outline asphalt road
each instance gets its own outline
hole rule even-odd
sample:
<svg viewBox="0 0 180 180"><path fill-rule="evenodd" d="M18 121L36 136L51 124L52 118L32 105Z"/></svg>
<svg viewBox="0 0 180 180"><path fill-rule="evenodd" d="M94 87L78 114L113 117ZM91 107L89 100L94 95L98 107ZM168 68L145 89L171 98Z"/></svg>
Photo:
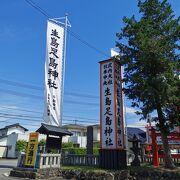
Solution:
<svg viewBox="0 0 180 180"><path fill-rule="evenodd" d="M9 177L9 174L12 169L12 168L17 166L17 159L0 159L0 180L26 180L24 179L28 180L30 178L23 178ZM67 180L59 177L57 178L52 178L49 180Z"/></svg>
<svg viewBox="0 0 180 180"><path fill-rule="evenodd" d="M9 177L9 174L12 168L15 167L16 167L17 163L17 160L15 159L16 160L12 159L0 159L0 180L15 180L20 178Z"/></svg>

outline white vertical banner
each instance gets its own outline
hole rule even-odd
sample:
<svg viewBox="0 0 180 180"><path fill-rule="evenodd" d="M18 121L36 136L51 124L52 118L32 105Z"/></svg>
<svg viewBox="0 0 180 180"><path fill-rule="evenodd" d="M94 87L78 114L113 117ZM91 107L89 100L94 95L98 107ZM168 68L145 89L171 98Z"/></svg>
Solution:
<svg viewBox="0 0 180 180"><path fill-rule="evenodd" d="M63 59L64 39L64 27L61 26L54 23L50 21L48 21L47 28L47 38L46 53L45 74L45 94L44 115L44 121L50 125L61 126L62 122L61 121L61 113L63 112L60 112L62 100L63 72Z"/></svg>

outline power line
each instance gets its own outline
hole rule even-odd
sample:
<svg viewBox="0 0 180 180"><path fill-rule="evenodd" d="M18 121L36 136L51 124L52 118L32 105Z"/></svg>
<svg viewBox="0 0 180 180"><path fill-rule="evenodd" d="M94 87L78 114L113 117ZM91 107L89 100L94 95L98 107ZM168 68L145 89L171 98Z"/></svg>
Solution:
<svg viewBox="0 0 180 180"><path fill-rule="evenodd" d="M21 125L29 126L38 127L40 126L37 124L31 124L21 123ZM70 125L67 123L61 123L64 125ZM81 125L83 125L82 123ZM74 125L75 125L75 124L74 123Z"/></svg>
<svg viewBox="0 0 180 180"><path fill-rule="evenodd" d="M14 120L18 120L29 121L40 122L41 120L36 119L38 120L34 119L24 118L19 117L15 117L3 115L0 115L0 117L7 118L12 118L7 120L8 121L14 119Z"/></svg>
<svg viewBox="0 0 180 180"><path fill-rule="evenodd" d="M75 120L71 119L64 119L63 117L63 121L70 121L77 122L90 123L99 123L96 121L91 121L85 120L87 121L83 120L81 120L73 119Z"/></svg>
<svg viewBox="0 0 180 180"><path fill-rule="evenodd" d="M7 90L3 89L0 88L0 90L1 92L17 96L19 96L27 98L29 97L35 99L41 99L42 101L43 97L43 96L34 95L20 92L10 90L6 89ZM89 105L98 106L99 104L100 103L86 102L76 101L64 100L64 103L71 104L87 105Z"/></svg>
<svg viewBox="0 0 180 180"><path fill-rule="evenodd" d="M14 110L26 112L35 113L41 114L44 112L30 110L18 108L17 107L13 108L12 107L0 106L0 108L11 110ZM65 115L62 117L67 117L76 119L80 119L91 120L100 121L97 119L84 117L69 115Z"/></svg>
<svg viewBox="0 0 180 180"><path fill-rule="evenodd" d="M38 121L42 121L43 119L43 117L39 117L31 116L16 114L4 113L0 113L0 117L6 118L14 118L15 120L15 118L24 120L24 118L27 119L27 117L29 121L35 121L33 120ZM63 121L71 121L72 122L73 121L86 123L90 122L97 123L97 121L91 121L93 120L89 121L88 118L85 122L85 120L69 119L63 118ZM10 120L12 119L8 119ZM30 118L32 119L29 119ZM39 119L36 119L37 118Z"/></svg>
<svg viewBox="0 0 180 180"><path fill-rule="evenodd" d="M43 112L38 111L34 111L25 109L17 108L18 107L14 108L4 106L0 106L0 108L11 110L14 110L26 112L35 113L42 114ZM99 121L99 119L89 118L77 116L68 115L64 115L63 117L78 119L90 120Z"/></svg>
<svg viewBox="0 0 180 180"><path fill-rule="evenodd" d="M98 119L88 118L83 117L71 116L65 116L63 117L68 117L78 119L82 119L91 120L100 121Z"/></svg>
<svg viewBox="0 0 180 180"><path fill-rule="evenodd" d="M63 116L63 121L72 121L85 122L83 123L89 122L98 123L99 121L99 119L88 118L84 117L76 116ZM42 114L42 112L32 111L24 109L18 108L12 108L4 106L0 106L0 108L8 109L10 110L14 110L26 112ZM14 114L9 114L9 112L1 112L0 114L4 113L3 115L7 114L10 115L14 115L12 116L16 115L16 117L18 116L23 117L38 118L43 118L41 117L30 116L28 115L29 116L25 115L27 114L19 115L14 112ZM65 119L67 118L74 118L72 119ZM5 116L8 117L10 116ZM79 119L81 120L76 120Z"/></svg>
<svg viewBox="0 0 180 180"><path fill-rule="evenodd" d="M6 84L17 87L22 87L24 88L36 90L43 91L43 88L41 87L29 84L21 83L22 82L17 82L9 80L7 80L0 78L0 83ZM65 95L69 95L81 97L92 98L97 99L100 97L98 96L87 94L77 93L67 92L66 90Z"/></svg>
<svg viewBox="0 0 180 180"><path fill-rule="evenodd" d="M67 30L69 33L71 35L85 45L90 48L94 50L100 54L109 58L109 55L108 55L94 46L95 45L92 45L86 41L81 38L78 34L74 32L69 30L68 28ZM44 10L39 6L31 0L25 0L25 1L39 12L45 16L49 19L52 17L53 16L51 16Z"/></svg>
<svg viewBox="0 0 180 180"><path fill-rule="evenodd" d="M100 54L105 56L109 58L109 56L105 53L102 51L98 49L97 48L86 41L80 38L80 36L76 33L72 31L69 29L66 30L71 34L69 35L71 35L78 40L88 47L94 50Z"/></svg>
<svg viewBox="0 0 180 180"><path fill-rule="evenodd" d="M42 112L37 111L33 111L24 109L16 108L18 107L14 108L4 106L0 106L0 108L12 110L21 111L27 112L34 113L42 114Z"/></svg>
<svg viewBox="0 0 180 180"><path fill-rule="evenodd" d="M35 95L24 93L20 92L22 93L19 92L6 89L1 89L0 87L0 91L4 93L14 95L16 96L27 97L25 98L29 97L35 99L41 99L44 97Z"/></svg>
<svg viewBox="0 0 180 180"><path fill-rule="evenodd" d="M95 99L99 99L99 96L98 96L87 94L76 93L68 92L65 91L65 95L71 95L81 97L90 98Z"/></svg>
<svg viewBox="0 0 180 180"><path fill-rule="evenodd" d="M38 11L42 14L48 18L50 18L50 14L49 16L42 8L32 1L30 0L25 0L26 2Z"/></svg>
<svg viewBox="0 0 180 180"><path fill-rule="evenodd" d="M14 114L4 113L0 112L0 115L9 116L16 117L20 117L24 118L22 117L29 118L43 118L41 117L37 116L39 117L35 116L23 115L18 114Z"/></svg>
<svg viewBox="0 0 180 180"><path fill-rule="evenodd" d="M43 88L33 85L22 83L13 81L7 80L0 78L0 82L6 84L13 86L26 88L29 89L39 90L42 91L43 89Z"/></svg>
<svg viewBox="0 0 180 180"><path fill-rule="evenodd" d="M89 105L98 106L100 104L98 103L84 102L76 101L64 100L65 103L74 104L85 105Z"/></svg>
<svg viewBox="0 0 180 180"><path fill-rule="evenodd" d="M30 121L42 121L43 118L38 116L39 117L35 116L24 115L18 114L4 113L0 113L0 117L6 118L18 119L22 120L26 119ZM74 116L62 116L64 117L63 120L64 121L76 122L91 123L99 123L99 120L97 119L89 118ZM73 118L75 119L66 119L66 117ZM83 120L76 120L78 119L85 119ZM34 118L39 118L35 120ZM8 121L8 120L4 120L7 121ZM12 109L14 109L13 107ZM10 120L12 119L8 119ZM30 118L32 119L29 119Z"/></svg>

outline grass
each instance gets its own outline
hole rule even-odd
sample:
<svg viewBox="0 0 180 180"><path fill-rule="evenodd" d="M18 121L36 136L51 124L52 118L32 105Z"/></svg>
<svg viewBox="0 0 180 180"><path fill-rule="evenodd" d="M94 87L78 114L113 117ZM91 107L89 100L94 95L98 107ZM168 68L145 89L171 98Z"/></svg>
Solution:
<svg viewBox="0 0 180 180"><path fill-rule="evenodd" d="M101 172L102 173L107 171L105 170L95 166L66 166L64 165L60 167L62 168L60 169L65 170L77 170L82 171L97 172Z"/></svg>
<svg viewBox="0 0 180 180"><path fill-rule="evenodd" d="M169 169L165 168L162 166L156 167L156 169L153 165L141 164L142 165L138 167L130 166L127 168L132 172L139 172L147 170L148 171L161 171L172 172L176 172L180 173L180 167L176 166L176 168L174 169Z"/></svg>
<svg viewBox="0 0 180 180"><path fill-rule="evenodd" d="M158 167L159 168L155 168L151 165L143 164L140 165L142 166L136 166L138 167L133 166L129 166L128 165L127 170L130 170L132 172L150 171L167 171L176 172L180 173L180 167L178 167L172 170L168 169L166 169L162 166ZM104 173L105 172L110 171L112 170L107 170L99 168L100 167L92 166L66 166L64 165L60 168L63 170L73 170L84 171Z"/></svg>

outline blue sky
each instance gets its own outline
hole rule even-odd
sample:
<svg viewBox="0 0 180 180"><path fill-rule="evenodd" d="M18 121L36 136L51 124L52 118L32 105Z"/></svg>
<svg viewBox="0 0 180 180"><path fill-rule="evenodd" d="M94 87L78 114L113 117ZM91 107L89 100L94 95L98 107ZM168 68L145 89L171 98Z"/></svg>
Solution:
<svg viewBox="0 0 180 180"><path fill-rule="evenodd" d="M44 66L45 62L46 32L47 18L33 8L24 0L5 0L1 1L0 12L0 72L0 121L6 122L0 122L0 126L18 122L23 123L32 130L38 128L35 126L27 126L27 124L36 125L40 123L43 111ZM53 17L62 17L67 13L72 26L71 30L76 33L84 40L106 54L110 56L110 48L115 47L116 35L123 26L122 19L125 15L129 17L134 14L139 17L136 0L115 0L111 1L103 0L60 0L32 0ZM67 35L67 57L66 66L65 89L64 118L68 120L63 122L74 123L70 120L80 120L77 116L91 119L99 120L99 61L107 59L104 55L86 46L70 34ZM141 126L143 124L137 120L140 118L134 115L134 111L130 106L127 110L127 116L128 125L137 125ZM37 117L38 121L22 120L3 117L5 114L21 115ZM180 14L180 0L169 0L176 15ZM27 88L21 86L26 83L31 86ZM37 111L39 113L23 111L21 110ZM74 104L74 102L84 102L81 104ZM33 91L32 86L38 88ZM11 82L19 82L14 84L14 87ZM74 96L78 93L81 96ZM35 96L26 96L28 94ZM82 95L89 96L91 97L85 97ZM130 105L127 100L128 107ZM81 119L83 121L87 120Z"/></svg>

